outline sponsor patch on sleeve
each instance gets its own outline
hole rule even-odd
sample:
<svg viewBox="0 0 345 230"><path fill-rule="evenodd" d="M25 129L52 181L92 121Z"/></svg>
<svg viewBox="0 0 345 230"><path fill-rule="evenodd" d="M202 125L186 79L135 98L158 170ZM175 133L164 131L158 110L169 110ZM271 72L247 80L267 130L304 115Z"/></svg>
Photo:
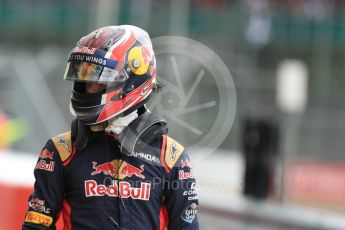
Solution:
<svg viewBox="0 0 345 230"><path fill-rule="evenodd" d="M53 160L53 156L54 152L52 152L48 151L46 148L42 150L39 156L39 159L37 163L36 164L35 168L41 170L50 171L48 172L53 172L54 170L55 163Z"/></svg>
<svg viewBox="0 0 345 230"><path fill-rule="evenodd" d="M25 222L30 223L38 224L43 225L47 227L48 227L52 224L53 220L53 218L49 216L33 211L28 211L28 212L25 218Z"/></svg>
<svg viewBox="0 0 345 230"><path fill-rule="evenodd" d="M186 208L182 214L182 216L181 217L183 221L190 223L192 223L195 218L199 207L196 203L192 203L191 205Z"/></svg>
<svg viewBox="0 0 345 230"><path fill-rule="evenodd" d="M49 163L45 160L41 160L38 162L37 163L35 167L36 169L43 170L51 172L55 171L54 170L55 162L51 161Z"/></svg>
<svg viewBox="0 0 345 230"><path fill-rule="evenodd" d="M190 188L184 191L183 192L183 196L186 196L188 200L189 201L194 200L198 200L198 196L196 190L196 184L197 183L193 182L190 187Z"/></svg>
<svg viewBox="0 0 345 230"><path fill-rule="evenodd" d="M34 198L31 198L28 204L29 204L29 207L36 211L41 212L43 212L47 214L50 214L50 208L47 208L45 204L45 200L42 200L36 197L32 197Z"/></svg>

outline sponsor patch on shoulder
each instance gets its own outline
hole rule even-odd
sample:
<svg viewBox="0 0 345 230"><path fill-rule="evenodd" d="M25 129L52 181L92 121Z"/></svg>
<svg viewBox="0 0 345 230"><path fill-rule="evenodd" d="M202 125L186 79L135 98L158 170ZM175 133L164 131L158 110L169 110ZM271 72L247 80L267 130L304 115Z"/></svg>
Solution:
<svg viewBox="0 0 345 230"><path fill-rule="evenodd" d="M72 152L72 146L71 133L70 131L61 134L53 138L52 139L53 142L56 149L59 154L62 161L63 162L64 162L71 156Z"/></svg>
<svg viewBox="0 0 345 230"><path fill-rule="evenodd" d="M176 141L173 139L167 136L165 159L165 162L169 169L173 168L175 164L184 150L184 147Z"/></svg>

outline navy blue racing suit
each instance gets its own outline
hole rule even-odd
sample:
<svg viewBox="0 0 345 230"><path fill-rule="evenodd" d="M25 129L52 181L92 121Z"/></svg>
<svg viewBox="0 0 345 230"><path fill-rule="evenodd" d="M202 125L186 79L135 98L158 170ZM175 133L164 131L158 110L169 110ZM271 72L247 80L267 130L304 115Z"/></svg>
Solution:
<svg viewBox="0 0 345 230"><path fill-rule="evenodd" d="M163 135L155 140L143 151L125 155L120 152L119 146L112 136L103 131L93 133L86 147L81 150L76 150L72 142L71 131L61 134L49 140L41 152L34 171L35 179L34 191L29 198L29 207L22 226L23 230L44 229L56 229L56 223L59 218L63 218L64 229L82 230L89 229L133 229L198 229L197 211L199 206L195 188L195 181L188 155L184 147L170 137Z"/></svg>

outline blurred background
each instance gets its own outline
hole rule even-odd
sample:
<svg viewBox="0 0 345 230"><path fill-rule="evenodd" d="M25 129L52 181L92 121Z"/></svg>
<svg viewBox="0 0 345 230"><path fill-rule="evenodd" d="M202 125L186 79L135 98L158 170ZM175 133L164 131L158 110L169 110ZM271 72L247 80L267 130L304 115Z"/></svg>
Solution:
<svg viewBox="0 0 345 230"><path fill-rule="evenodd" d="M18 224L25 216L26 195L33 185L32 173L38 153L49 138L69 129L73 117L69 113L71 83L63 80L68 54L80 37L102 26L121 24L132 24L147 30L152 38L169 35L186 37L200 42L215 52L230 70L235 88L224 89L236 93L237 106L231 105L236 111L231 130L213 153L201 161L195 162L195 171L199 182L201 229L345 229L345 140L345 64L345 2L341 0L175 0L168 1L148 0L107 0L97 1L83 0L50 2L39 0L26 1L10 0L0 0L0 163L0 202L8 202L0 208L0 229L19 229ZM186 133L192 130L182 122L164 117L173 124L173 135L188 147L195 144L212 125L219 106L216 101L216 106L210 110L182 116L182 120L201 130L197 136ZM213 81L201 84L191 103L207 102L207 96L219 99L219 87ZM158 61L158 75L168 82L171 71L163 56ZM161 103L170 103L166 110L174 111L174 106L179 106L176 95L166 91ZM188 77L184 91L194 82ZM228 119L224 116L224 123L233 121ZM198 72L189 71L190 77ZM14 214L8 208L15 207ZM179 61L189 63L181 57ZM207 150L207 143L201 144ZM213 73L206 71L206 76Z"/></svg>

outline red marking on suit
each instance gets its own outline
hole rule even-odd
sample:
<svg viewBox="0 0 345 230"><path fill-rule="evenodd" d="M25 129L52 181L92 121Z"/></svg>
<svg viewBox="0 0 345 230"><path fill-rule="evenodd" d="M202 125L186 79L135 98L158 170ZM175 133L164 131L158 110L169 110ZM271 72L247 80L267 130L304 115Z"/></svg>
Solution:
<svg viewBox="0 0 345 230"><path fill-rule="evenodd" d="M132 175L134 175L140 178L145 179L145 177L142 173L144 170L144 165L142 165L141 164L140 169L136 167L129 164L128 164L126 165L125 165L121 171L121 174L125 176L132 177Z"/></svg>
<svg viewBox="0 0 345 230"><path fill-rule="evenodd" d="M93 167L94 171L90 174L93 175L94 175L102 173L105 175L114 175L116 174L116 170L114 166L109 162L104 163L99 165L96 164L98 163L93 161Z"/></svg>

